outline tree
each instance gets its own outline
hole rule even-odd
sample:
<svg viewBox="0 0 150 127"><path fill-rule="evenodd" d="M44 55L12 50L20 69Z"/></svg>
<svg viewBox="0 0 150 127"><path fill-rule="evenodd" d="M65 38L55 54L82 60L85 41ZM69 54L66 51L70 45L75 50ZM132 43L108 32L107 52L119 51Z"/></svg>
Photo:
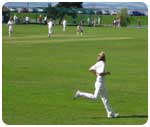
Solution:
<svg viewBox="0 0 150 127"><path fill-rule="evenodd" d="M74 20L77 16L76 12L77 8L82 8L82 2L60 2L57 4L53 7L52 8L51 4L48 6L47 10L47 14L48 18L52 18L54 19L59 18L59 23L60 25L62 21L65 16L68 15L72 16L72 17Z"/></svg>
<svg viewBox="0 0 150 127"><path fill-rule="evenodd" d="M127 8L123 8L118 12L118 16L120 19L120 25L123 26L127 26L130 22L128 14L128 12Z"/></svg>
<svg viewBox="0 0 150 127"><path fill-rule="evenodd" d="M62 21L66 14L67 15L71 15L73 18L73 20L76 16L77 18L76 12L70 9L77 8L82 8L82 3L84 2L59 2L59 3L55 6L59 8L63 8L63 9L60 14L60 18L59 23L60 25Z"/></svg>
<svg viewBox="0 0 150 127"><path fill-rule="evenodd" d="M47 13L47 18L49 19L50 18L55 19L57 17L58 11L54 8L56 7L52 7L51 4L48 4L48 8L46 9Z"/></svg>
<svg viewBox="0 0 150 127"><path fill-rule="evenodd" d="M55 6L57 7L70 8L82 8L82 3L84 2L60 2Z"/></svg>

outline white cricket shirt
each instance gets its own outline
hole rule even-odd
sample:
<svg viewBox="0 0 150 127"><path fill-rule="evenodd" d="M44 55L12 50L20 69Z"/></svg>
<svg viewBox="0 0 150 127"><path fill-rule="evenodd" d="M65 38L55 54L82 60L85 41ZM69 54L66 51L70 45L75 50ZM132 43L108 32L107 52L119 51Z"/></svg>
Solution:
<svg viewBox="0 0 150 127"><path fill-rule="evenodd" d="M10 30L8 31L13 30L13 26L14 22L9 20L8 23L9 29Z"/></svg>
<svg viewBox="0 0 150 127"><path fill-rule="evenodd" d="M48 28L51 29L53 25L53 23L54 22L50 21L48 23Z"/></svg>
<svg viewBox="0 0 150 127"><path fill-rule="evenodd" d="M100 76L99 74L104 72L105 70L105 65L104 61L98 61L97 63L90 68L90 70L95 70L96 72L97 74L98 72L97 76L96 81L103 82L104 80L104 76Z"/></svg>
<svg viewBox="0 0 150 127"><path fill-rule="evenodd" d="M63 20L63 26L66 26L66 20Z"/></svg>

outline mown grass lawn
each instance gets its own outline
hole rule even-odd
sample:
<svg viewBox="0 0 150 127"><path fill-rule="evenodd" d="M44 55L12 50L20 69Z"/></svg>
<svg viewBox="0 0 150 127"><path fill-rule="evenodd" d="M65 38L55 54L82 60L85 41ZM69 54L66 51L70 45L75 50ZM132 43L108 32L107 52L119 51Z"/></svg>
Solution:
<svg viewBox="0 0 150 127"><path fill-rule="evenodd" d="M54 30L54 34L52 38L47 38L47 26L41 25L18 25L14 26L14 33L12 37L8 38L6 25L3 25L2 42L2 97L2 111L3 121L8 124L35 124L68 125L68 124L75 125L89 125L96 124L94 125L113 124L143 124L147 121L148 113L148 43L148 29L126 28L106 28L100 27L98 28L84 27L84 35L81 37L76 35L76 27L67 27L67 31L63 34L61 26L56 26ZM88 72L89 67L96 62L96 55L103 50L107 56L107 69L113 74L106 79L106 85L109 92L110 103L115 111L120 112L120 117L116 119L108 119L101 100L93 101L86 99L73 100L72 98L76 90L78 89L89 92L93 92L95 79L96 77Z"/></svg>

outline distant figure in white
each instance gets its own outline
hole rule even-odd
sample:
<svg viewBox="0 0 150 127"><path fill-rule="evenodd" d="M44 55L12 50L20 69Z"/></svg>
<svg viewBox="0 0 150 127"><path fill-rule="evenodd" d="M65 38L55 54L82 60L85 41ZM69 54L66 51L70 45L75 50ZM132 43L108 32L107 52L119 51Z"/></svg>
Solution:
<svg viewBox="0 0 150 127"><path fill-rule="evenodd" d="M25 23L28 24L29 24L30 20L30 19L27 15L25 18Z"/></svg>
<svg viewBox="0 0 150 127"><path fill-rule="evenodd" d="M13 22L13 17L10 17L9 21L8 22L8 33L9 37L11 37L13 30L14 20Z"/></svg>
<svg viewBox="0 0 150 127"><path fill-rule="evenodd" d="M120 27L120 18L117 18L117 27Z"/></svg>
<svg viewBox="0 0 150 127"><path fill-rule="evenodd" d="M90 25L90 18L88 16L87 20L87 24Z"/></svg>
<svg viewBox="0 0 150 127"><path fill-rule="evenodd" d="M101 23L101 18L99 16L97 20L99 26Z"/></svg>
<svg viewBox="0 0 150 127"><path fill-rule="evenodd" d="M93 21L93 25L95 28L96 24L96 19L94 19Z"/></svg>
<svg viewBox="0 0 150 127"><path fill-rule="evenodd" d="M14 19L14 24L16 24L17 18L16 14L15 16L14 14L13 21Z"/></svg>
<svg viewBox="0 0 150 127"><path fill-rule="evenodd" d="M47 16L45 16L44 19L44 23L46 26L47 22Z"/></svg>
<svg viewBox="0 0 150 127"><path fill-rule="evenodd" d="M77 35L83 36L83 27L81 22L77 27Z"/></svg>
<svg viewBox="0 0 150 127"><path fill-rule="evenodd" d="M67 21L64 19L62 23L63 27L63 32L65 32L66 31Z"/></svg>
<svg viewBox="0 0 150 127"><path fill-rule="evenodd" d="M48 37L51 37L52 35L53 22L52 19L49 19L48 22Z"/></svg>

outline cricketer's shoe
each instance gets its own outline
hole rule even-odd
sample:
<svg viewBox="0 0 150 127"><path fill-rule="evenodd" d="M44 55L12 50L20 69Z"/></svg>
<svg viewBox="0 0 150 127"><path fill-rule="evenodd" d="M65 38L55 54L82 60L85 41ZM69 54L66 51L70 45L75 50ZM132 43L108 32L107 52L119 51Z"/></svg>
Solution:
<svg viewBox="0 0 150 127"><path fill-rule="evenodd" d="M77 90L73 98L74 100L78 98L80 96L80 92L81 91Z"/></svg>
<svg viewBox="0 0 150 127"><path fill-rule="evenodd" d="M110 118L118 118L119 117L119 113L112 112L108 114L107 117Z"/></svg>

